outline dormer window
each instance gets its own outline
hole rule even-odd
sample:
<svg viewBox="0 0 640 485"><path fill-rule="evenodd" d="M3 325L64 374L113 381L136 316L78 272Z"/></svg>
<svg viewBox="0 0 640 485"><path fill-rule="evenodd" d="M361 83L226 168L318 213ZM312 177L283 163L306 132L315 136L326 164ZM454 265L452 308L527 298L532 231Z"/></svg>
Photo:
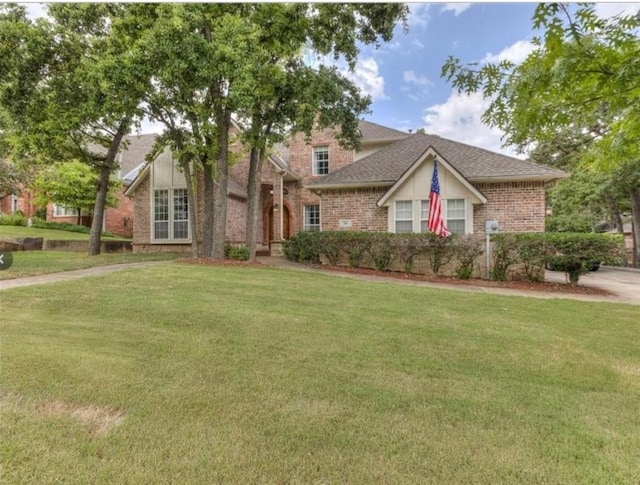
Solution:
<svg viewBox="0 0 640 485"><path fill-rule="evenodd" d="M313 148L313 158L312 175L327 175L329 172L329 146L318 146Z"/></svg>

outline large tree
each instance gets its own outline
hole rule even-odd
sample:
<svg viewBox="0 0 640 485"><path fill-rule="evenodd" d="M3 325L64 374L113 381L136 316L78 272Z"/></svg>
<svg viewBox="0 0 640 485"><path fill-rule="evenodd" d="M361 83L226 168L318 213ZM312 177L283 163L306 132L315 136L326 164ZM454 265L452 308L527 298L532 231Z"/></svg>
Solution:
<svg viewBox="0 0 640 485"><path fill-rule="evenodd" d="M605 171L626 165L635 166L640 162L640 40L637 35L638 16L617 16L607 19L597 16L594 4L554 4L539 4L535 11L532 24L543 33L533 41L537 48L519 66L507 61L482 65L472 64L464 65L458 58L450 57L443 67L442 74L458 90L465 93L480 92L492 101L483 118L485 122L504 131L504 142L523 151L536 144L551 143L558 139L566 140L565 133L579 133L580 165L575 169ZM640 245L640 188L637 184L628 190L632 209L635 245Z"/></svg>
<svg viewBox="0 0 640 485"><path fill-rule="evenodd" d="M68 160L79 160L95 168L99 173L93 210L94 216L89 242L89 255L99 254L103 217L111 174L116 167L116 156L122 141L139 115L139 103L148 83L150 66L139 63L136 46L114 34L114 27L123 21L127 6L122 4L49 4L47 10L49 16L33 22L26 17L24 8L14 5L0 7L0 66L4 75L0 87L0 100L7 115L11 119L10 130L3 134L9 140L11 156L32 163L48 164Z"/></svg>
<svg viewBox="0 0 640 485"><path fill-rule="evenodd" d="M300 62L303 47L309 43L319 54L343 55L352 69L357 59L358 42L369 43L390 39L396 22L406 16L406 7L399 5L315 5L301 4L171 5L139 6L145 11L146 23L135 25L131 33L146 39L145 54L154 67L153 89L145 98L150 117L163 123L183 166L203 170L205 215L201 230L203 241L202 255L219 258L224 255L228 169L231 159L229 154L231 115L246 120L244 138L251 148L251 172L249 184L249 218L247 236L255 241L255 215L259 166L272 143L283 139L288 129L310 131L316 114L323 125L342 125L342 139L356 140L357 116L363 112L367 104L350 83L334 69L325 68L314 70Z"/></svg>

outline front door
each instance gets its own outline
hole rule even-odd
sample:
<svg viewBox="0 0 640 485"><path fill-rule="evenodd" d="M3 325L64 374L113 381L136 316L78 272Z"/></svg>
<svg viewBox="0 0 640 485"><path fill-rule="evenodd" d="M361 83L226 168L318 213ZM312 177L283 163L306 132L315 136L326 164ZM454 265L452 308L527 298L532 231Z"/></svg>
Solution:
<svg viewBox="0 0 640 485"><path fill-rule="evenodd" d="M289 209L285 204L282 209L282 224L283 222L282 233L283 239L289 239L290 234L289 219ZM268 225L268 242L273 241L274 239L274 228L275 222L274 207L272 206L269 212L269 215L267 223Z"/></svg>

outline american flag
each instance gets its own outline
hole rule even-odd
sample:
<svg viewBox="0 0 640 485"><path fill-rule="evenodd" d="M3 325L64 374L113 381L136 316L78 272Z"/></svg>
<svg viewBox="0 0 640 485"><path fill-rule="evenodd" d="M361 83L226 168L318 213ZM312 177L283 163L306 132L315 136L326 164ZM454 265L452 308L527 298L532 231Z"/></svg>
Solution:
<svg viewBox="0 0 640 485"><path fill-rule="evenodd" d="M437 160L434 160L434 168L432 177L429 201L428 227L429 231L434 233L442 237L448 237L451 233L446 227L442 215L442 204L440 196L440 188L438 178L438 169Z"/></svg>

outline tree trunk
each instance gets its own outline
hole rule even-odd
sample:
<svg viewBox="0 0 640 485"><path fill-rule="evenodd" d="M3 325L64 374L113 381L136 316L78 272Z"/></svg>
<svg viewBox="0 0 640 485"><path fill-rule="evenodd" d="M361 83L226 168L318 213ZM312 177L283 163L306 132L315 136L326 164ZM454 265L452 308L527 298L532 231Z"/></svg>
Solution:
<svg viewBox="0 0 640 485"><path fill-rule="evenodd" d="M640 256L639 252L640 244L640 187L633 188L630 193L632 218L632 231L633 255L632 266L636 267L640 266Z"/></svg>
<svg viewBox="0 0 640 485"><path fill-rule="evenodd" d="M76 208L77 212L76 224L79 225L83 224L82 223L82 212L81 208Z"/></svg>
<svg viewBox="0 0 640 485"><path fill-rule="evenodd" d="M225 254L225 240L226 230L227 208L228 168L228 162L230 115L227 111L221 109L216 114L216 123L218 130L218 151L216 159L216 178L214 200L213 243L213 250L212 257L218 259L223 259Z"/></svg>
<svg viewBox="0 0 640 485"><path fill-rule="evenodd" d="M250 260L254 260L256 255L257 229L257 224L259 216L259 202L261 175L261 169L263 162L263 151L252 147L250 155L250 162L248 180L248 199L247 208L246 231L246 242L249 252Z"/></svg>
<svg viewBox="0 0 640 485"><path fill-rule="evenodd" d="M204 182L203 186L204 196L204 216L202 234L203 232L202 256L208 258L213 257L214 223L215 218L214 209L214 174L211 160L205 159L203 165L203 170Z"/></svg>
<svg viewBox="0 0 640 485"><path fill-rule="evenodd" d="M197 194L197 181L192 178L191 165L190 159L185 159L180 162L183 169L186 181L187 187L188 206L191 232L191 254L193 258L197 258L199 254L197 235L198 226L197 221L197 213L195 192Z"/></svg>
<svg viewBox="0 0 640 485"><path fill-rule="evenodd" d="M116 133L113 138L101 167L96 200L94 208L89 240L88 254L92 256L100 254L101 238L103 222L110 177L114 162L121 142L129 127L130 122L129 118L125 118L121 122Z"/></svg>

